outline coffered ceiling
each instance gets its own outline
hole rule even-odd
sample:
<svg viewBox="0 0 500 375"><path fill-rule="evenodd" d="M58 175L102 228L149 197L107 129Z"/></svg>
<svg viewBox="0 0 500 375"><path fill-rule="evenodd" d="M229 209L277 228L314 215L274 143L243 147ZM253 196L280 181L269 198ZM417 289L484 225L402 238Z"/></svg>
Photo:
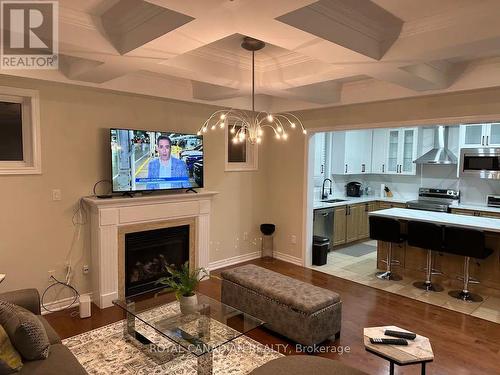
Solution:
<svg viewBox="0 0 500 375"><path fill-rule="evenodd" d="M242 37L249 36L266 42L266 47L255 54L257 106L265 110L286 111L496 86L500 86L500 0L488 0L229 0L59 0L60 62L59 71L3 71L3 73L218 105L248 108L251 80L251 54L240 47Z"/></svg>

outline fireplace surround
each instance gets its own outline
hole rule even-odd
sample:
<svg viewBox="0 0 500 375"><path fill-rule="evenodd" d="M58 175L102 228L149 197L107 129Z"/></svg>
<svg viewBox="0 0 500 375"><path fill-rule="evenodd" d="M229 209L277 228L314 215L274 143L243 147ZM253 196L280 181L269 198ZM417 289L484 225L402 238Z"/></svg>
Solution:
<svg viewBox="0 0 500 375"><path fill-rule="evenodd" d="M212 198L217 192L203 191L197 194L164 194L130 198L120 197L109 199L100 199L93 197L85 197L84 202L90 209L91 265L92 301L101 308L111 307L114 299L125 297L125 243L127 234L183 226L189 226L189 261L190 267L201 267L208 268L209 260L209 240L211 204Z"/></svg>

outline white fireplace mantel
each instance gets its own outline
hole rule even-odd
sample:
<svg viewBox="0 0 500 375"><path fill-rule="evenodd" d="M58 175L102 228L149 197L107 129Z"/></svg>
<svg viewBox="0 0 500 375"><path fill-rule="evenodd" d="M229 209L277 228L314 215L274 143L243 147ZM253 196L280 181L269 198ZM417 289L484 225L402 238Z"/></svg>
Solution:
<svg viewBox="0 0 500 375"><path fill-rule="evenodd" d="M202 191L197 194L191 193L152 195L133 197L115 197L108 199L101 199L94 197L88 197L82 198L90 210L91 256L92 293L93 301L101 308L112 307L112 301L118 298L118 289L119 285L118 274L118 237L119 228L127 225L148 224L156 222L186 218L194 218L196 222L196 244L195 251L196 267L203 267L208 268L209 260L209 241L211 201L216 192L208 191Z"/></svg>

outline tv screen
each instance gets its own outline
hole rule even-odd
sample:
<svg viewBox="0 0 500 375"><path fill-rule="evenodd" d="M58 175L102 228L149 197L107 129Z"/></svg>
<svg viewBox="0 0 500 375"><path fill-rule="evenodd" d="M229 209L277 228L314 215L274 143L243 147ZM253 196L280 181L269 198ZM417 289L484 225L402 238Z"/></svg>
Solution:
<svg viewBox="0 0 500 375"><path fill-rule="evenodd" d="M111 129L112 176L113 192L131 192L157 190L162 190L203 187L203 140L202 136L181 133L120 129Z"/></svg>

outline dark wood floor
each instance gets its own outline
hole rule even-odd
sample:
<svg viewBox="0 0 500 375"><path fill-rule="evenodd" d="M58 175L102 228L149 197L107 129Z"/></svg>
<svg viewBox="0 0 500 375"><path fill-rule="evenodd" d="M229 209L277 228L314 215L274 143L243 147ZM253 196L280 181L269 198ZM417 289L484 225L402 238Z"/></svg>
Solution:
<svg viewBox="0 0 500 375"><path fill-rule="evenodd" d="M388 374L388 366L386 361L366 352L363 345L363 326L396 325L429 337L435 354L435 359L428 367L428 374L478 375L485 374L500 374L500 325L477 318L365 286L316 271L277 260L270 263L257 260L249 262L339 293L343 301L342 334L340 339L327 344L338 346L350 346L350 352L341 355L334 353L320 355L334 359L372 374ZM123 319L123 313L114 307L101 310L93 305L92 317L82 320L77 317L71 317L71 311L60 312L48 315L47 318L61 336L65 338ZM293 354L294 344L264 329L259 328L247 335L264 344L272 345L286 354ZM219 272L215 271L212 278L201 283L199 292L220 300L220 285ZM410 366L396 368L396 374L420 374L419 366ZM286 352L283 346L275 344L289 344Z"/></svg>

